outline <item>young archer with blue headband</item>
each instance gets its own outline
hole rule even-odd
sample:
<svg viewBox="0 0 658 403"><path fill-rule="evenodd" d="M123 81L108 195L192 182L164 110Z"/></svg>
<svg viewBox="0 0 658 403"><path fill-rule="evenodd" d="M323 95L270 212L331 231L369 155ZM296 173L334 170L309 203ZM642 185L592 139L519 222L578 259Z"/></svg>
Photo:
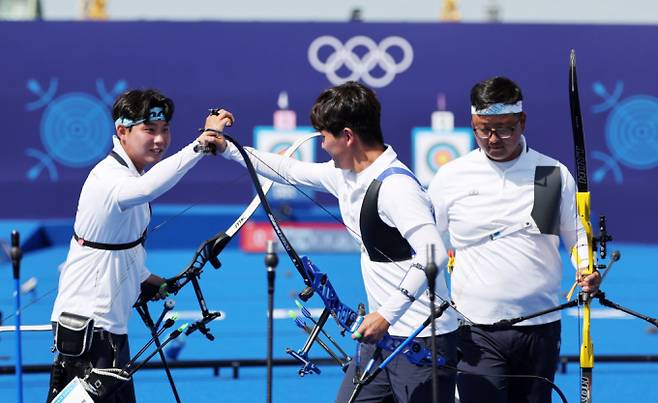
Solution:
<svg viewBox="0 0 658 403"><path fill-rule="evenodd" d="M119 96L113 106L112 115L115 122L112 152L92 169L81 191L67 258L61 269L58 292L51 318L53 323L61 322L85 324L89 340L67 333L64 327L56 326L56 343L58 353L52 368L48 401L52 400L75 376L82 377L91 368L104 368L121 367L130 360L127 335L127 324L132 308L138 297L143 283L159 287L165 282L161 277L151 274L145 265L146 253L143 245L151 215L150 202L170 189L204 156L197 151L217 142L217 138L205 133L173 155L161 161L171 142L169 121L173 118L174 102L154 89L129 91ZM134 402L136 398L131 380L108 401ZM218 125L222 127L233 123L233 117L226 113L219 118ZM66 348L79 345L80 349ZM67 335L73 339L62 340Z"/></svg>

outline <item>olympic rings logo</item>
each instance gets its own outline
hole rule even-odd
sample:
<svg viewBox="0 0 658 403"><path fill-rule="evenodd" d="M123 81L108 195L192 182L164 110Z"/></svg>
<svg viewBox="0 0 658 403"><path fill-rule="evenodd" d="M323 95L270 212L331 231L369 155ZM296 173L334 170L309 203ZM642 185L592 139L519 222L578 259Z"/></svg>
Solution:
<svg viewBox="0 0 658 403"><path fill-rule="evenodd" d="M362 81L369 86L379 88L387 86L392 82L396 75L405 71L410 67L413 61L413 49L407 40L398 36L391 36L384 39L378 44L370 38L365 36L354 36L344 44L337 38L328 35L316 38L310 45L308 49L308 59L312 67L318 71L325 74L328 80L336 86L347 81ZM399 48L402 54L402 60L398 61L387 51L395 47ZM324 61L320 60L320 52L323 47L330 47L333 51ZM380 76L374 76L370 73L378 66L384 74ZM354 51L359 48L365 48L366 52L361 56ZM350 75L344 76L339 75L339 71L350 71Z"/></svg>

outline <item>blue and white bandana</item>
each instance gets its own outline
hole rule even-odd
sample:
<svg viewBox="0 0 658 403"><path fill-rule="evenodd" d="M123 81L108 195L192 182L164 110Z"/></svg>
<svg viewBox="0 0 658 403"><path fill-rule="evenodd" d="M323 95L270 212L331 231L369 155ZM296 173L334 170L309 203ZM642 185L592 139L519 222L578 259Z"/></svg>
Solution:
<svg viewBox="0 0 658 403"><path fill-rule="evenodd" d="M512 114L519 113L523 111L522 106L522 99L513 104L496 103L482 109L478 109L477 110L475 106L471 106L471 115L497 115Z"/></svg>
<svg viewBox="0 0 658 403"><path fill-rule="evenodd" d="M146 118L134 121L128 118L124 117L119 118L114 122L117 129L120 125L128 128L142 123L146 121L166 121L166 116L163 107L154 107L150 109L147 120Z"/></svg>

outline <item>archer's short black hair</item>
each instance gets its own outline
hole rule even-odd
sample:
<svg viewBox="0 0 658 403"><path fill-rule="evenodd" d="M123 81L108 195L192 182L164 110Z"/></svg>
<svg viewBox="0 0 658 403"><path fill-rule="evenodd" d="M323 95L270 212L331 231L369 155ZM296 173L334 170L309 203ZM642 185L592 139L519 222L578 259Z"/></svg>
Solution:
<svg viewBox="0 0 658 403"><path fill-rule="evenodd" d="M496 103L513 104L523 99L522 93L520 87L513 81L506 77L498 76L485 80L481 81L474 85L470 92L471 105L478 109L484 109L491 105Z"/></svg>
<svg viewBox="0 0 658 403"><path fill-rule="evenodd" d="M112 108L112 119L115 121L120 118L126 118L134 121L143 120L148 123L150 109L154 107L159 107L163 108L165 119L168 123L173 118L174 108L174 101L164 95L158 89L134 89L125 92L118 97L115 101Z"/></svg>
<svg viewBox="0 0 658 403"><path fill-rule="evenodd" d="M350 81L328 89L321 93L312 108L310 117L313 127L318 131L325 130L338 137L344 128L350 128L361 140L365 144L369 146L383 145L384 143L380 120L381 114L381 105L374 92L364 85L354 81Z"/></svg>

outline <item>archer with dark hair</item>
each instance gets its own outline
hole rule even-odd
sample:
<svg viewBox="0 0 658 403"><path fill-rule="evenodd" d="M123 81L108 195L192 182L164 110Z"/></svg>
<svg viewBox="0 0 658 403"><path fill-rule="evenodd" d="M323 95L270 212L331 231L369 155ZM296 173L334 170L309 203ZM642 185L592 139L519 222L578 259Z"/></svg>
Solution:
<svg viewBox="0 0 658 403"><path fill-rule="evenodd" d="M570 251L578 249L577 278L584 292L596 292L600 275L580 276L579 268L587 267L587 238L576 211L574 179L563 164L530 148L525 137L526 119L521 88L506 77L494 77L475 84L471 91L472 131L479 148L440 167L428 190L434 207L439 231L448 235L455 252L454 268L451 277L451 295L459 310L467 318L459 330L458 346L462 354L458 367L462 371L457 380L461 403L551 402L551 385L539 379L529 379L528 374L553 380L559 358L561 325L559 313L545 314L509 327L493 326L497 322L534 313L557 305L562 276L562 266L559 249L560 239Z"/></svg>
<svg viewBox="0 0 658 403"><path fill-rule="evenodd" d="M134 122L141 120L148 123L152 120L154 121L161 120L168 122L173 118L174 110L174 101L154 89L147 89L145 90L131 90L124 93L117 98L114 103L112 109L112 120L116 121L121 118L132 120ZM158 112L159 116L151 116L150 111L156 107L162 109Z"/></svg>
<svg viewBox="0 0 658 403"><path fill-rule="evenodd" d="M76 376L83 378L93 368L121 368L130 360L127 332L129 315L143 285L154 287L163 295L166 291L164 279L150 273L145 264L146 255L144 245L147 228L151 218L150 202L172 188L203 156L199 151L218 140L208 133L204 133L172 156L162 160L171 142L170 123L174 110L174 102L155 89L128 91L116 98L112 111L115 126L112 152L92 169L81 190L67 258L61 269L58 292L51 316L52 323L57 324L56 341L58 353L52 368L48 398L49 402ZM133 385L131 381L105 402L135 402ZM232 123L232 115L222 110L217 125L222 128ZM64 331L71 323L84 324L83 332ZM81 346L77 350L70 346Z"/></svg>
<svg viewBox="0 0 658 403"><path fill-rule="evenodd" d="M470 95L471 103L476 109L481 110L492 105L497 103L506 104L515 104L523 99L522 91L518 85L511 80L505 77L495 77L477 83L472 87Z"/></svg>
<svg viewBox="0 0 658 403"><path fill-rule="evenodd" d="M340 86L334 87L323 92L317 99L312 109L310 118L313 126L318 132L327 131L338 136L343 128L348 128L359 135L362 142L370 147L378 148L383 151L385 147L380 123L381 113L381 106L376 96L372 90L356 82L349 82Z"/></svg>
<svg viewBox="0 0 658 403"><path fill-rule="evenodd" d="M435 227L428 196L413 174L398 158L392 147L384 143L380 124L381 106L372 90L357 82L349 82L323 91L312 106L311 123L322 135L322 148L331 156L331 161L320 163L303 162L246 147L257 173L277 182L303 186L330 193L338 199L342 220L361 247L361 272L365 285L370 312L352 336L362 342L363 367L377 349L374 344L388 332L393 338L404 339L410 335L423 323L430 313L424 265L428 262L428 245L436 245L436 262L439 266L447 260L447 253ZM356 402L426 402L432 399L432 367L412 364L401 353L378 375L361 389ZM456 365L456 317L454 312L447 311L435 321L438 330L437 349L450 365ZM455 372L440 368L439 373L441 402L454 402ZM354 388L357 361L352 359L335 401L341 403L347 402ZM218 149L226 157L245 164L235 144L222 141ZM441 298L448 299L447 285L443 276L438 276L436 289ZM416 339L430 350L431 346L429 329L425 329ZM205 127L214 131L219 124L218 118L210 116ZM375 356L379 363L390 355L389 350Z"/></svg>

